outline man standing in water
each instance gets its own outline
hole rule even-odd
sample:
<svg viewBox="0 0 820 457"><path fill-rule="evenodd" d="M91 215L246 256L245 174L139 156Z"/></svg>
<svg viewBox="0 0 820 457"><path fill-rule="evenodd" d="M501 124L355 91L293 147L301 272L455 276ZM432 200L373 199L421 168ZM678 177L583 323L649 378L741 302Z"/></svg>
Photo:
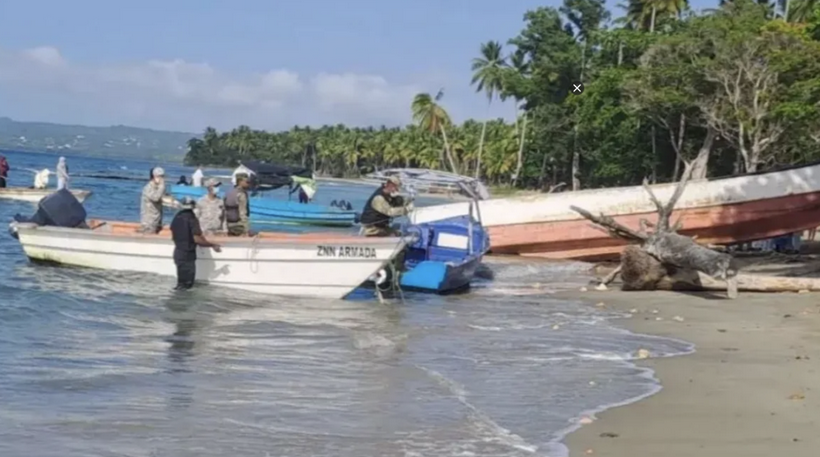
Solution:
<svg viewBox="0 0 820 457"><path fill-rule="evenodd" d="M191 185L195 187L202 187L203 185L203 176L204 178L203 172L201 166L198 166L196 170L192 175L192 181Z"/></svg>
<svg viewBox="0 0 820 457"><path fill-rule="evenodd" d="M162 203L162 199L165 193L165 172L161 167L152 168L151 175L151 180L144 186L141 197L140 227L138 231L142 233L146 233L157 234L162 228L162 218L163 212Z"/></svg>
<svg viewBox="0 0 820 457"><path fill-rule="evenodd" d="M217 179L209 178L204 183L207 188L207 194L198 200L194 212L198 219L202 230L207 235L211 235L217 232L224 232L225 217L224 201L216 195L218 188L221 184Z"/></svg>
<svg viewBox="0 0 820 457"><path fill-rule="evenodd" d="M0 155L0 188L7 188L7 183L8 171L11 169L5 156Z"/></svg>
<svg viewBox="0 0 820 457"><path fill-rule="evenodd" d="M196 247L212 248L217 253L221 252L221 248L218 244L212 243L204 237L198 220L194 213L195 202L187 197L181 201L180 210L175 216L170 226L175 247L173 256L177 272L177 284L174 290L187 290L193 287L196 277L196 264L197 256Z"/></svg>
<svg viewBox="0 0 820 457"><path fill-rule="evenodd" d="M57 181L57 190L68 189L69 174L69 170L66 162L65 157L59 157L58 163L56 167Z"/></svg>
<svg viewBox="0 0 820 457"><path fill-rule="evenodd" d="M224 201L225 216L228 234L230 236L251 236L249 218L250 212L247 191L249 187L249 176L243 172L236 175L236 187L226 194Z"/></svg>

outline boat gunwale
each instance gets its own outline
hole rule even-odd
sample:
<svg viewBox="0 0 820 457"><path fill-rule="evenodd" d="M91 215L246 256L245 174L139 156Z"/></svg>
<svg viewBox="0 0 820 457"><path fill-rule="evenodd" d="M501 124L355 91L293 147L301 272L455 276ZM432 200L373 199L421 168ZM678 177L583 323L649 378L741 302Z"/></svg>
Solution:
<svg viewBox="0 0 820 457"><path fill-rule="evenodd" d="M221 245L246 247L253 244L259 245L280 244L284 242L305 245L330 244L346 244L368 246L383 245L387 247L391 245L397 246L408 241L403 237L369 237L341 234L330 232L294 233L259 232L257 236L251 237L235 237L224 235L209 235L208 239ZM18 230L27 229L56 234L64 234L68 233L84 235L91 237L103 236L108 238L153 241L157 240L170 241L170 227L165 225L159 234L150 234L135 232L140 225L136 223L95 219L90 219L86 222L92 229L46 226L38 226L32 223L21 223L17 225ZM111 232L102 228L106 226L111 227ZM134 231L128 233L129 228Z"/></svg>
<svg viewBox="0 0 820 457"><path fill-rule="evenodd" d="M754 181L772 176L787 177L805 170L817 169L820 173L820 162L805 165L749 174L695 180L689 181L689 185L696 184L715 187L714 191L710 188L708 193L714 193L713 197L687 200L688 185L675 210L680 211L702 209L768 200L794 195L811 194L820 192L820 184L806 189L793 190L787 193L756 198L740 199L718 195L727 186L740 187L752 184L758 187L770 187ZM554 204L562 199L571 201L563 208L542 214L538 220L528 220L520 222L498 223L484 221L485 227L498 227L576 221L585 218L568 208L572 205L583 206L579 201L572 201L579 197L583 199L596 194L609 198L621 193L643 191L643 185L592 189L555 193L541 193L517 196L493 198L479 202L479 207L482 212L495 209L500 205L519 204ZM646 201L642 202L645 207L640 209L611 207L602 210L606 215L614 217L653 213L654 207L647 196ZM419 207L415 209L416 218L421 215L424 222L429 222L423 215L434 215L438 211L450 211L458 205L464 206L464 201L450 204ZM654 191L672 191L678 182L648 185ZM596 213L601 209L584 208Z"/></svg>

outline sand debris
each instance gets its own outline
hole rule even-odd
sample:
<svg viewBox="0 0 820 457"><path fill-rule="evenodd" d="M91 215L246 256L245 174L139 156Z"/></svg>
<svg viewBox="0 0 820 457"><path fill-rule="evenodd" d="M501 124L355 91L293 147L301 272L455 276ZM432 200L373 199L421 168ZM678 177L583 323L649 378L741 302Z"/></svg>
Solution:
<svg viewBox="0 0 820 457"><path fill-rule="evenodd" d="M601 283L595 287L595 290L600 291L604 291L608 290L608 288L606 284Z"/></svg>
<svg viewBox="0 0 820 457"><path fill-rule="evenodd" d="M805 394L801 392L800 392L793 394L788 397L789 400L804 400L805 398Z"/></svg>
<svg viewBox="0 0 820 457"><path fill-rule="evenodd" d="M674 320L678 322L683 322L685 319L683 317L679 316L674 316L673 319Z"/></svg>
<svg viewBox="0 0 820 457"><path fill-rule="evenodd" d="M593 423L594 421L592 418L588 417L585 416L580 419L578 423L582 425L588 425Z"/></svg>
<svg viewBox="0 0 820 457"><path fill-rule="evenodd" d="M586 292L588 291L587 287L581 287L579 290L582 292Z"/></svg>
<svg viewBox="0 0 820 457"><path fill-rule="evenodd" d="M606 306L604 302L600 302L595 305L595 306L599 308L602 308Z"/></svg>
<svg viewBox="0 0 820 457"><path fill-rule="evenodd" d="M640 359L644 359L649 358L651 354L650 353L648 350L644 349L639 349L637 353L637 358Z"/></svg>

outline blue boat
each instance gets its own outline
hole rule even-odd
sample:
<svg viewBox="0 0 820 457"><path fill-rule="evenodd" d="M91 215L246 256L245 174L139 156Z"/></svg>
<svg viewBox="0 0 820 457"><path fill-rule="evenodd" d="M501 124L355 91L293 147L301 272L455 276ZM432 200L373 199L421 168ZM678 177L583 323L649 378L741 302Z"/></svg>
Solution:
<svg viewBox="0 0 820 457"><path fill-rule="evenodd" d="M469 287L481 262L484 255L489 251L490 245L489 237L481 224L469 215L465 215L409 226L407 232L416 236L414 242L408 246L405 255L405 270L400 277L400 286L405 289L443 294L460 291Z"/></svg>
<svg viewBox="0 0 820 457"><path fill-rule="evenodd" d="M277 200L271 198L251 196L249 200L252 222L261 223L292 224L343 227L349 227L355 224L357 215L354 211L343 210L338 208L319 205ZM199 198L207 193L207 188L179 185L175 185L170 188L170 194L178 200L184 197ZM225 196L220 188L219 195Z"/></svg>
<svg viewBox="0 0 820 457"><path fill-rule="evenodd" d="M480 222L470 216L459 216L405 227L404 234L414 238L405 251L403 270L399 275L398 285L395 280L395 267L382 270L373 276L362 288L358 289L355 298L365 299L370 296L365 290L375 287L382 293L393 295L399 289L431 293L444 294L462 291L468 289L483 258L490 248L489 237Z"/></svg>

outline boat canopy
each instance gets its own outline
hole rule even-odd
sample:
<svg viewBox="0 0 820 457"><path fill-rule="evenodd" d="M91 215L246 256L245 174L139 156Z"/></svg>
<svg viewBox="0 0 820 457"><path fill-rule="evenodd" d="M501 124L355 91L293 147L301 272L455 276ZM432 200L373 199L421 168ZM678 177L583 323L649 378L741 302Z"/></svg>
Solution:
<svg viewBox="0 0 820 457"><path fill-rule="evenodd" d="M234 176L239 172L251 173L253 186L268 189L277 189L281 187L288 186L293 183L292 177L295 176L303 178L312 178L313 174L310 169L269 163L262 161L249 161L247 162L242 162L239 168L234 172Z"/></svg>

